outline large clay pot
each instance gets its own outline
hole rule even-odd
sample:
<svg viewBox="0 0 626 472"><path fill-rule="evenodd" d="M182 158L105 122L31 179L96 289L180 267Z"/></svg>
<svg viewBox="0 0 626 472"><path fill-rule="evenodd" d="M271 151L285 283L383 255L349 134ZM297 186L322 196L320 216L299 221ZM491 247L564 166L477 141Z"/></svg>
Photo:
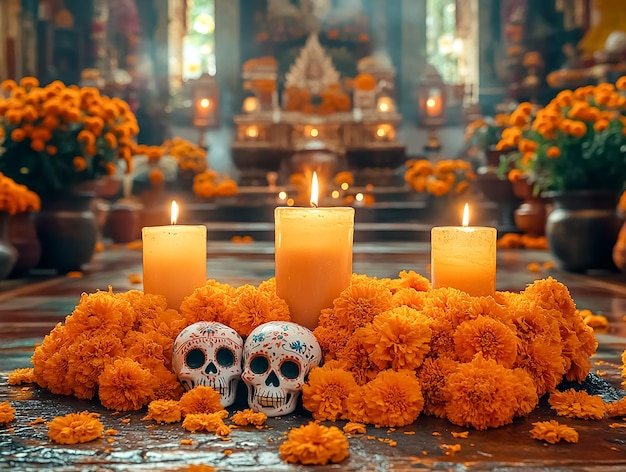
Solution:
<svg viewBox="0 0 626 472"><path fill-rule="evenodd" d="M574 272L583 272L590 269L601 269L612 270L616 269L612 256L612 250L617 238L622 223L617 214L616 206L617 200L615 193L600 191L573 191L569 192L550 192L543 195L553 202L553 209L547 217L546 234L550 251L562 269Z"/></svg>
<svg viewBox="0 0 626 472"><path fill-rule="evenodd" d="M18 256L17 251L10 243L8 237L8 228L9 214L2 210L0 213L0 280L4 279L11 273Z"/></svg>
<svg viewBox="0 0 626 472"><path fill-rule="evenodd" d="M41 209L34 220L41 246L40 268L55 269L61 273L80 270L82 265L90 261L94 253L97 236L97 228L95 216L92 210L93 193L80 193L76 194L48 195L41 197Z"/></svg>
<svg viewBox="0 0 626 472"><path fill-rule="evenodd" d="M24 212L9 216L8 235L10 243L17 250L18 256L10 276L15 277L26 274L30 270L37 266L39 262L41 254L41 246L37 234L35 224L35 214L31 212Z"/></svg>

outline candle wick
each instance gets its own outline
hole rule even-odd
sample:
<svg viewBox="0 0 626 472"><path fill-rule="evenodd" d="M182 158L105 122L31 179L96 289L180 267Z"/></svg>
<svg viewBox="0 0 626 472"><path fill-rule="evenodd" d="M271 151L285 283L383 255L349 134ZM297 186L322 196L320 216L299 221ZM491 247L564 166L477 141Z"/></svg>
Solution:
<svg viewBox="0 0 626 472"><path fill-rule="evenodd" d="M318 206L316 202L310 202L311 206L311 207L316 208L318 208Z"/></svg>

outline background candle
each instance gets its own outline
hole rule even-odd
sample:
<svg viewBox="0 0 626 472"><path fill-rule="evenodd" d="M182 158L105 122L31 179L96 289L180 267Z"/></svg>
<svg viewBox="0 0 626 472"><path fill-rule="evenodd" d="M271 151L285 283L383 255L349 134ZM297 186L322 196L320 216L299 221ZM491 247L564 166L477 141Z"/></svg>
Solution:
<svg viewBox="0 0 626 472"><path fill-rule="evenodd" d="M467 226L468 220L468 209L466 204L463 226L434 227L431 231L431 278L433 288L450 287L464 291L473 296L491 296L495 295L496 275L496 246L497 232L495 228L489 227L475 227Z"/></svg>
<svg viewBox="0 0 626 472"><path fill-rule="evenodd" d="M354 223L354 209L350 207L320 208L276 207L275 212L275 274L277 295L287 301L293 321L310 329L314 329L318 324L319 315L322 309L332 307L333 301L350 283L352 272L352 254ZM313 189L315 196L317 201L317 189Z"/></svg>
<svg viewBox="0 0 626 472"><path fill-rule="evenodd" d="M172 202L172 225L148 227L142 228L143 250L143 280L145 293L165 295L169 308L179 309L182 300L193 292L195 288L202 286L206 283L206 226L200 225L176 225L177 209L175 202Z"/></svg>

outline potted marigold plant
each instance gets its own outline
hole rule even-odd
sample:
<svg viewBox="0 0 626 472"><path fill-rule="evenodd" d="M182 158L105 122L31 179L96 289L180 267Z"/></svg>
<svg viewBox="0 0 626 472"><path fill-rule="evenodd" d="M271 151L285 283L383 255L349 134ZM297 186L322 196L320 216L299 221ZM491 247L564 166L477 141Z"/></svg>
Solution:
<svg viewBox="0 0 626 472"><path fill-rule="evenodd" d="M138 132L137 122L128 104L121 99L101 96L97 89L88 87L66 86L59 80L41 88L36 78L26 77L18 84L10 79L0 83L0 172L27 186L42 197L42 208L36 219L37 230L42 247L41 266L65 271L80 269L81 264L89 261L94 251L96 235L96 225L93 213L89 213L91 199L76 192L94 188L101 178L116 173L119 160L125 160L129 169L134 137ZM65 211L62 221L57 218L59 209Z"/></svg>
<svg viewBox="0 0 626 472"><path fill-rule="evenodd" d="M560 265L567 270L582 271L589 269L614 268L610 249L616 241L620 223L616 210L617 201L626 181L626 77L622 77L614 84L604 83L561 92L533 117L524 109L518 108L511 116L512 127L507 129L498 145L500 149L517 147L518 151L501 162L501 172L508 174L509 180L526 179L536 194L541 194L553 200L554 209L547 219L546 232L550 248Z"/></svg>
<svg viewBox="0 0 626 472"><path fill-rule="evenodd" d="M470 191L470 185L477 178L470 163L461 159L451 160L441 160L435 163L425 159L411 160L406 162L405 180L411 189L419 193L433 197L429 205L435 218L442 219L444 223L459 224L462 215L463 206Z"/></svg>
<svg viewBox="0 0 626 472"><path fill-rule="evenodd" d="M41 249L35 232L31 214L40 210L40 199L38 195L30 190L26 186L18 184L12 179L0 173L0 280L12 273L22 273L36 265L39 259Z"/></svg>

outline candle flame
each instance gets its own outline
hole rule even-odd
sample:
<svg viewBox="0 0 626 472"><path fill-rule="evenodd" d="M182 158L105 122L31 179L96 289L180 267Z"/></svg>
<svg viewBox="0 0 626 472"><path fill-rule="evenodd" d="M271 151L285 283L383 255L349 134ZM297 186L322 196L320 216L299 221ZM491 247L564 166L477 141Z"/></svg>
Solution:
<svg viewBox="0 0 626 472"><path fill-rule="evenodd" d="M179 209L178 205L174 199L171 204L171 224L174 225L177 223Z"/></svg>
<svg viewBox="0 0 626 472"><path fill-rule="evenodd" d="M463 227L467 227L469 224L469 206L467 202L464 207L464 210L462 220L462 225Z"/></svg>
<svg viewBox="0 0 626 472"><path fill-rule="evenodd" d="M313 172L311 187L311 192L310 203L312 207L317 207L318 205L319 191L319 187L317 173Z"/></svg>

